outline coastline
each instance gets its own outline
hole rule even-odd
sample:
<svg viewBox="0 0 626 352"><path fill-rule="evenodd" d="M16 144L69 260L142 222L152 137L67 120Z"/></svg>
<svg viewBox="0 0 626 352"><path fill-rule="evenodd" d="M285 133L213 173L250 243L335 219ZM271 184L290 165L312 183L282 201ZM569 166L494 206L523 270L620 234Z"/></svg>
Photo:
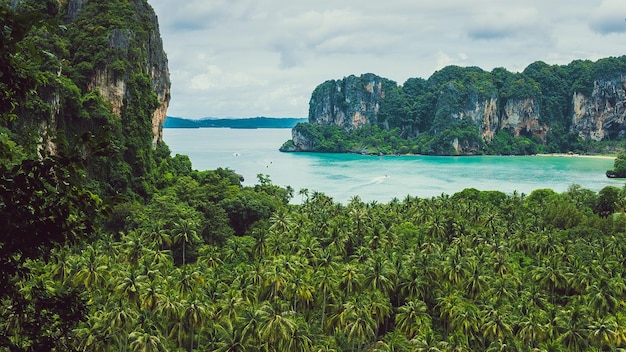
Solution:
<svg viewBox="0 0 626 352"><path fill-rule="evenodd" d="M586 155L580 154L558 153L548 153L546 154L535 154L535 156L539 156L560 157L566 157L587 158L609 159L613 160L617 157L615 156L601 155Z"/></svg>

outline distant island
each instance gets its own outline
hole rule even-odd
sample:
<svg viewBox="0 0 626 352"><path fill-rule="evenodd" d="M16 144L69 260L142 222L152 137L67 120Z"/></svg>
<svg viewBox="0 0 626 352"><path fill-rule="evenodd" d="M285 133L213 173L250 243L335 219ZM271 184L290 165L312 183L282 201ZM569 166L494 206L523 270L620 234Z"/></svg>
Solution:
<svg viewBox="0 0 626 352"><path fill-rule="evenodd" d="M240 128L245 129L268 128L292 128L300 122L306 122L308 119L300 118L278 118L264 117L242 118L210 118L210 117L199 119L188 119L177 117L172 117L168 116L163 125L164 128Z"/></svg>
<svg viewBox="0 0 626 352"><path fill-rule="evenodd" d="M530 64L521 72L510 72L501 67L486 71L478 67L447 66L435 72L427 79L410 77L401 85L389 79L370 73L325 81L314 89L310 97L308 121L295 126L292 131L292 139L285 142L279 150L287 152L328 152L374 154L477 155L529 155L541 153L616 154L623 152L626 132L626 55L596 60L575 60L566 65L552 65L539 61Z"/></svg>

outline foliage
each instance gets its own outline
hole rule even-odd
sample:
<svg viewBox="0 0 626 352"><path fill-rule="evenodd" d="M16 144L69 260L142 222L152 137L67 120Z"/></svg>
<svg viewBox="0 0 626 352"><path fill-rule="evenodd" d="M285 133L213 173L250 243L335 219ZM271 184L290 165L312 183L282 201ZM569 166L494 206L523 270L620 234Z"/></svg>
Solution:
<svg viewBox="0 0 626 352"><path fill-rule="evenodd" d="M608 176L606 177L617 178L626 178L626 153L620 153L616 158L614 164L614 168L611 170L607 170L606 175Z"/></svg>
<svg viewBox="0 0 626 352"><path fill-rule="evenodd" d="M331 347L337 350L376 350L392 346L402 351L418 350L424 346L455 346L467 350L486 350L501 342L519 351L546 344L569 350L624 348L624 313L618 297L626 287L621 283L625 217L620 212L607 217L601 211L605 199L616 204L624 200L624 190L612 188L597 193L574 186L562 194L549 190L537 190L529 196L467 189L454 195L423 199L410 197L385 204L363 202L356 196L346 204L338 204L319 192L308 193L300 205L283 204L263 216L263 220L246 224L247 232L231 231L217 247L204 237L185 241L186 260L177 259L175 246L182 245L181 228L205 221L202 214L165 217L174 208L202 202L206 195L194 192L186 195L163 189L172 199L144 206L151 213L145 221L131 222L118 238L104 233L94 242L85 242L53 251L50 262L36 260L29 264L32 274L23 280L26 288L41 280L64 290L84 290L86 316L77 328L67 330L71 348L97 350L151 343L165 350L220 350L232 345L241 350L285 351L296 345L305 352ZM265 199L270 189L280 190L261 176L257 186L241 190L238 194ZM596 332L603 323L613 331L600 339ZM136 217L144 211L140 205Z"/></svg>

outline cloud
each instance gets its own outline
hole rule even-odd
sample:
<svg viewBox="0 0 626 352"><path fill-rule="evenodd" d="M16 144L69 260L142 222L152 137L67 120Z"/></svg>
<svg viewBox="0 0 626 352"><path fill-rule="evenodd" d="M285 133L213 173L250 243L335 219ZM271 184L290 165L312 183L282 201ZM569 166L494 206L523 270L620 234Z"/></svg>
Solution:
<svg viewBox="0 0 626 352"><path fill-rule="evenodd" d="M625 0L572 1L568 0L520 0L513 2L498 0L436 0L401 0L387 1L331 0L303 1L281 0L148 0L159 16L161 31L169 61L172 83L172 99L168 113L177 116L193 117L212 116L307 116L310 95L317 85L329 79L337 79L353 74L372 72L400 83L411 77L427 78L435 71L447 65L478 66L488 71L497 66L519 71L534 61L542 60L550 64L565 64L575 59L595 59L623 54L623 47L614 43L626 42Z"/></svg>
<svg viewBox="0 0 626 352"><path fill-rule="evenodd" d="M626 33L626 23L625 19L626 15L626 1L622 0L603 0L599 7L596 8L592 13L590 23L589 25L592 30L603 35L614 33Z"/></svg>
<svg viewBox="0 0 626 352"><path fill-rule="evenodd" d="M541 20L542 17L538 15L537 9L532 7L522 7L520 8L512 7L508 5L505 7L499 7L488 9L476 14L471 14L466 24L466 28L467 34L470 38L478 40L485 40L500 39L512 37L527 36L547 35L547 26Z"/></svg>
<svg viewBox="0 0 626 352"><path fill-rule="evenodd" d="M249 75L243 72L229 72L225 73L218 67L214 65L209 65L205 71L192 77L190 81L190 88L195 90L206 91L213 89L228 89L246 87L252 87L263 86L267 84L267 82Z"/></svg>

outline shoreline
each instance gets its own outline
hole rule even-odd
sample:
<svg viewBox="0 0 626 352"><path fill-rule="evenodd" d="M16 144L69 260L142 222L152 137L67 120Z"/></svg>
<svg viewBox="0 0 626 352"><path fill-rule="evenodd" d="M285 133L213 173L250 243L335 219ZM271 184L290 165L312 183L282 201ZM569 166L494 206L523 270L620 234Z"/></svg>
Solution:
<svg viewBox="0 0 626 352"><path fill-rule="evenodd" d="M601 155L587 155L579 154L557 153L551 153L545 154L541 153L543 154L535 154L535 156L559 157L565 157L586 158L591 158L606 159L610 159L612 160L616 158L615 156Z"/></svg>

